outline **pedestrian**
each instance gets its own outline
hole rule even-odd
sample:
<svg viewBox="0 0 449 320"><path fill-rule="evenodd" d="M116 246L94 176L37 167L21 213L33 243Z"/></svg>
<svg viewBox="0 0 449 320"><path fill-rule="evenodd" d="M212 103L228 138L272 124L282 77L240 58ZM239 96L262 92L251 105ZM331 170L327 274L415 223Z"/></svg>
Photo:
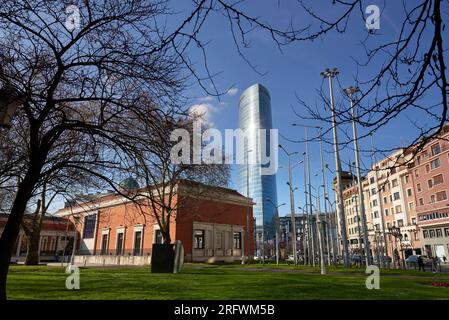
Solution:
<svg viewBox="0 0 449 320"><path fill-rule="evenodd" d="M435 274L438 270L438 266L439 258L436 256L432 258L432 269L434 270L432 270Z"/></svg>
<svg viewBox="0 0 449 320"><path fill-rule="evenodd" d="M444 256L442 258L444 263L446 263L447 259L446 256L442 255Z"/></svg>
<svg viewBox="0 0 449 320"><path fill-rule="evenodd" d="M420 256L419 255L418 260L419 271L421 271L422 268L422 271L425 271L425 267L424 262L422 256Z"/></svg>

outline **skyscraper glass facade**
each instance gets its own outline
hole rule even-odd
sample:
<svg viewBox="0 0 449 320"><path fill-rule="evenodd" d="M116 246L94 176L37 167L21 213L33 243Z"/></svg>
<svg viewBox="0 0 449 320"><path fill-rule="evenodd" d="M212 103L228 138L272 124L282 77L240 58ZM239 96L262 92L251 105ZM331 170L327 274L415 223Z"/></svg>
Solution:
<svg viewBox="0 0 449 320"><path fill-rule="evenodd" d="M277 199L276 178L276 174L262 174L262 164L258 163L257 156L261 151L269 153L271 148L260 148L263 144L261 140L261 136L256 133L258 129L272 129L271 100L268 90L260 84L255 84L244 91L240 97L239 108L239 126L241 130L249 130L248 144L247 142L244 149L246 164L238 166L239 173L238 188L240 193L244 195L249 195L255 203L253 210L256 226L256 246L257 250L256 254L260 255L262 251L261 248L262 241L272 241L274 237L274 218L276 213L276 209L273 204L277 206ZM270 135L268 132L265 136L266 147L270 145ZM272 203L268 202L269 198Z"/></svg>

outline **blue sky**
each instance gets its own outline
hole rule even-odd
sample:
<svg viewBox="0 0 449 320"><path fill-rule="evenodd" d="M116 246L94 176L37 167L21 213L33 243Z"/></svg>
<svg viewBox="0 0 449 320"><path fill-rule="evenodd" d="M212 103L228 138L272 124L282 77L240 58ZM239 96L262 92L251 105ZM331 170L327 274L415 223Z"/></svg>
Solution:
<svg viewBox="0 0 449 320"><path fill-rule="evenodd" d="M233 43L230 31L225 19L217 15L205 24L200 37L203 42L207 42L207 56L209 65L213 73L219 73L214 79L220 90L233 89L229 94L222 96L220 101L207 95L197 86L192 86L189 95L193 97L191 105L197 104L209 110L209 120L213 126L221 130L238 127L238 102L240 95L245 88L259 81L270 90L274 128L279 128L280 133L293 139L303 139L304 130L290 126L292 122L301 122L292 112L291 106L302 112L295 95L311 104L320 103L316 90L322 85L321 71L328 67L336 67L340 70L339 81L343 87L352 86L357 70L353 58L363 57L363 49L359 43L367 34L364 20L359 17L352 19L345 34L332 33L321 39L310 42L296 43L283 48L282 54L266 33L257 31L248 36L251 44L250 48L244 50L247 57L265 75L259 75L239 56ZM275 25L286 26L291 19L300 26L312 21L303 12L296 1L281 1L278 8L278 1L248 1L245 6L250 14L261 17ZM392 148L411 141L418 134L404 117L400 117L377 133L373 138L374 144L382 148ZM370 4L377 4L382 10L380 29L372 41L382 42L397 36L402 19L398 19L402 14L401 1L370 1ZM279 152L280 168L277 175L278 195L278 203L288 203L279 210L282 216L289 211L289 200L287 182L286 157ZM299 188L295 195L296 206L303 206L303 167L299 166L293 171L294 185ZM318 143L311 143L310 147L312 175L320 172L319 151ZM330 16L337 13L329 1L315 1L314 10ZM335 168L331 145L325 145L324 159L331 169ZM280 138L280 142L290 150L302 153L305 148L303 144L290 143ZM348 148L340 153L344 162L353 161L353 150ZM361 149L367 150L371 148L370 138L359 141ZM190 12L189 2L184 2L186 8L176 7L181 16ZM197 62L200 71L201 57L198 52L191 52L191 59ZM237 189L237 171L234 167L231 186ZM376 65L362 71L368 75L377 71ZM364 155L362 160L365 166L371 165L369 155ZM334 95L337 100L343 99L337 90ZM301 121L309 125L318 124L310 121ZM329 128L329 124L324 124L324 128ZM316 178L311 182L316 183Z"/></svg>

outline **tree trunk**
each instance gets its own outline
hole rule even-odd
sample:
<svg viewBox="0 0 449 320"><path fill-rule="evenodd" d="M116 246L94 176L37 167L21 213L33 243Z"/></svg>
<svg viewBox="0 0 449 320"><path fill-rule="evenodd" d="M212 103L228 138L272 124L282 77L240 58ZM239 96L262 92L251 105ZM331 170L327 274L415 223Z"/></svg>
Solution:
<svg viewBox="0 0 449 320"><path fill-rule="evenodd" d="M33 189L37 182L42 165L37 165L36 163L30 167L24 179L20 184L9 216L0 239L0 301L6 300L6 284L12 252L20 230L20 227L27 204L32 195Z"/></svg>
<svg viewBox="0 0 449 320"><path fill-rule="evenodd" d="M39 263L39 248L40 232L35 232L33 231L32 235L29 239L29 243L28 250L25 263L27 265L38 265Z"/></svg>

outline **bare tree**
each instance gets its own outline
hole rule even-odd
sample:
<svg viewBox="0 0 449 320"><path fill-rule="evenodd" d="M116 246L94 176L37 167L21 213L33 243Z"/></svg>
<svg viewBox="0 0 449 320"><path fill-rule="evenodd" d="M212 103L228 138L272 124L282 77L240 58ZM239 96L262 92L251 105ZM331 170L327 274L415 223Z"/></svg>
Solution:
<svg viewBox="0 0 449 320"><path fill-rule="evenodd" d="M355 59L355 72L353 83L344 84L338 83L342 98L336 109L337 124L345 139L340 141L340 148L350 147L353 142L352 134L348 132L353 119L364 128L361 138L368 138L389 124L410 121L411 127L415 127L417 134L398 148L411 149L416 155L430 139L440 136L448 119L448 95L447 46L444 41L448 36L448 32L445 28L445 18L449 13L447 0L423 0L419 1L402 1L402 12L396 12L396 16L400 19L400 26L391 40L379 41L378 31L372 27L367 29L365 38L360 40L365 58ZM323 37L332 32L345 33L352 20L357 19L365 25L365 11L371 3L361 0L352 1L333 1L332 9L333 17L328 17L321 12L314 11L312 5L307 1L300 1L301 6L317 23L308 30L308 35L303 40ZM301 114L297 113L302 119L315 120L330 124L329 99L322 88L317 91L321 101L315 105L311 105L298 97L299 103L308 111ZM348 99L344 94L344 88L356 85L361 91L355 101L357 111L353 117ZM374 149L361 150L367 154L380 153L386 156L394 150L378 146ZM378 18L384 23L382 11ZM391 169L404 164L398 162ZM407 161L414 161L413 156ZM327 108L323 109L323 103Z"/></svg>
<svg viewBox="0 0 449 320"><path fill-rule="evenodd" d="M26 97L12 121L12 126L25 126L30 152L23 158L16 157L9 147L1 150L12 159L5 171L10 175L12 170L19 170L22 176L13 200L8 221L0 239L0 299L6 299L6 280L11 252L19 231L25 208L38 186L46 177L57 174L82 171L118 189L115 182L135 169L136 150L147 144L147 136L135 135L131 128L144 131L151 136L155 134L148 125L166 118L175 118L182 105L182 93L188 80L193 78L208 94L210 82L214 88L212 94L219 95L208 67L205 48L199 37L204 22L211 17L224 14L229 23L239 53L249 63L240 48L246 46L248 34L258 28L267 31L279 46L295 40L300 30L281 31L244 12L240 3L229 3L219 0L192 0L192 9L175 28L170 28L163 22L170 14L169 1L129 0L89 0L77 2L70 15L66 14L65 1L36 0L32 2L5 0L0 5L0 26L3 32L0 42L0 86L14 88L20 97ZM75 132L82 143L74 156L60 157L54 152L55 146L73 148L63 143ZM200 48L204 55L204 74L196 68L187 53L190 47Z"/></svg>

